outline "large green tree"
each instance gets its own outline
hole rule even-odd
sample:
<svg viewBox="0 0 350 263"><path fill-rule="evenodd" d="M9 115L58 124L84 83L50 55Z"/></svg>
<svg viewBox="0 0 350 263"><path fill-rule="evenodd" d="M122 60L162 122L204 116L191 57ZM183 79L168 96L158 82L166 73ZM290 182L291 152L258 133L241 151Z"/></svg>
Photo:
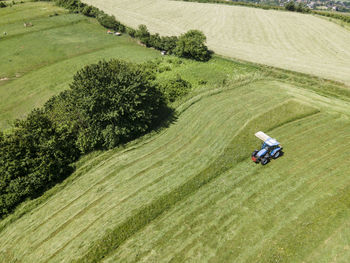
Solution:
<svg viewBox="0 0 350 263"><path fill-rule="evenodd" d="M149 131L157 126L163 117L169 113L163 94L156 87L154 83L154 74L143 66L119 60L113 60L109 61L103 61L85 67L74 76L74 80L70 87L70 96L66 96L69 101L65 107L72 113L77 124L79 132L77 143L80 149L85 152L98 148L112 148L120 144L131 140Z"/></svg>

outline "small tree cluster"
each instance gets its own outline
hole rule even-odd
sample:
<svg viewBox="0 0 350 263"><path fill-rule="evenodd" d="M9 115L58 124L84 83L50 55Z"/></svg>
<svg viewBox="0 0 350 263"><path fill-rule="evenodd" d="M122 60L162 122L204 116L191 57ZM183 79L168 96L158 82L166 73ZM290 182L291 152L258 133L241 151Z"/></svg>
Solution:
<svg viewBox="0 0 350 263"><path fill-rule="evenodd" d="M191 30L186 33L180 36L175 49L174 52L177 56L181 57L194 59L198 61L207 61L209 60L211 55L210 52L205 44L206 40L206 39L205 35L201 32L197 30Z"/></svg>
<svg viewBox="0 0 350 263"><path fill-rule="evenodd" d="M9 213L20 203L27 198L35 197L66 177L73 171L72 164L81 154L97 149L110 149L144 134L157 127L172 111L166 106L166 100L154 80L154 74L143 65L134 64L118 60L104 61L85 67L74 76L74 80L69 89L50 99L42 109L33 110L26 119L16 121L13 130L6 134L0 133L0 218Z"/></svg>
<svg viewBox="0 0 350 263"><path fill-rule="evenodd" d="M299 3L296 5L294 1L290 1L285 5L285 9L289 11L294 11L303 13L307 13L311 11L310 10L308 7L301 3Z"/></svg>

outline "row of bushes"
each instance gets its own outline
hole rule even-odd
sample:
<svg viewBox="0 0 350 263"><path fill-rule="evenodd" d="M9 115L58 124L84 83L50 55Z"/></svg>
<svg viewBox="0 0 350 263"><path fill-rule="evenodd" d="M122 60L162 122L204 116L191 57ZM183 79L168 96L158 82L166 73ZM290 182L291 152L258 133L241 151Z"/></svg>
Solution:
<svg viewBox="0 0 350 263"><path fill-rule="evenodd" d="M7 133L0 133L0 218L11 212L15 207L27 198L33 198L38 196L58 182L70 175L74 168L73 163L83 154L96 149L109 149L132 140L158 127L172 115L172 109L167 105L167 101L172 101L190 91L191 85L179 77L162 83L155 81L155 69L148 64L135 64L119 60L112 60L90 65L77 72L69 89L52 98L40 109L33 110L26 119L16 121L12 130Z"/></svg>
<svg viewBox="0 0 350 263"><path fill-rule="evenodd" d="M344 22L349 23L350 23L350 16L342 14L336 12L332 12L312 10L303 4L301 3L295 4L294 0L289 2L283 7L274 5L266 5L258 3L244 2L237 1L215 0L181 0L187 2L211 3L215 3L229 5L235 5L251 7L265 9L294 11L304 13L310 13L327 17L338 19Z"/></svg>
<svg viewBox="0 0 350 263"><path fill-rule="evenodd" d="M200 61L206 61L210 59L212 53L205 44L206 38L204 34L197 30L191 30L179 37L175 36L161 36L158 34L150 34L150 33L145 25L140 25L137 30L127 27L118 21L117 21L115 17L107 14L95 7L83 3L79 0L53 0L57 5L76 13L81 13L86 16L96 18L101 25L106 28L121 32L127 32L132 38L137 38L140 42L148 47L152 47L158 50L164 51L169 54L173 54L179 57L183 57Z"/></svg>

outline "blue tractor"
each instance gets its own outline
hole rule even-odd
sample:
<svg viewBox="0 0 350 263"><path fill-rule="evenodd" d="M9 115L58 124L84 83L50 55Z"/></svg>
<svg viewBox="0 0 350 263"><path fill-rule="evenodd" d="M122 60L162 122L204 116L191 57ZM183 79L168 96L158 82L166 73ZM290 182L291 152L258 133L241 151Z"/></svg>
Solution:
<svg viewBox="0 0 350 263"><path fill-rule="evenodd" d="M255 132L255 136L262 140L263 142L262 146L260 150L255 150L252 154L251 158L256 164L261 163L262 165L266 165L271 159L276 159L284 154L282 150L283 148L277 140L271 137L260 131L256 133Z"/></svg>

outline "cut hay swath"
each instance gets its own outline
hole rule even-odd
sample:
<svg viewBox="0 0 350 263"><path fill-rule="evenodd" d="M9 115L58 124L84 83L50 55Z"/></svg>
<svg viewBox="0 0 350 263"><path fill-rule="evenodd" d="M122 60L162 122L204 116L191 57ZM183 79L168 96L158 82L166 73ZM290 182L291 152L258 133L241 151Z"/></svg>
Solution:
<svg viewBox="0 0 350 263"><path fill-rule="evenodd" d="M339 188L350 184L347 168L350 161L345 158L350 145L349 104L338 100L325 100L320 96L296 87L278 82L260 81L208 96L203 94L180 115L176 123L159 135L121 152L107 152L95 158L100 160L93 166L94 160L89 160L75 173L82 174L64 188L33 210L3 229L0 236L0 251L2 258L10 262L16 259L25 262L68 262L82 257L89 262L96 262L104 255L110 262L151 261L168 261L177 256L179 261L196 260L201 261L215 255L218 262L231 261L241 258L249 260L263 254L267 262L280 252L279 247L289 249L292 255L300 255L315 248L314 240L323 240L335 233L337 227L343 227L349 216L344 213ZM254 132L261 129L285 142L286 155L266 168L253 165L249 159L250 152L259 141L254 136ZM344 245L344 241L334 236L323 250L313 256L316 261L335 244ZM328 208L331 203L335 212L329 222ZM294 244L290 239L295 233L299 235ZM341 195L346 201L349 195ZM311 232L304 229L312 226ZM280 259L288 257L279 254ZM298 99L290 99L292 94ZM325 143L320 145L321 137ZM314 221L317 225L308 225Z"/></svg>
<svg viewBox="0 0 350 263"><path fill-rule="evenodd" d="M180 34L190 29L200 29L205 33L209 47L219 54L226 56L310 74L325 78L341 81L350 84L350 30L326 19L310 15L288 12L250 8L246 7L164 0L106 0L102 1L92 0L83 0L84 2L100 8L106 12L115 15L117 19L126 24L135 28L141 24L146 24L151 32L158 32L162 35Z"/></svg>

